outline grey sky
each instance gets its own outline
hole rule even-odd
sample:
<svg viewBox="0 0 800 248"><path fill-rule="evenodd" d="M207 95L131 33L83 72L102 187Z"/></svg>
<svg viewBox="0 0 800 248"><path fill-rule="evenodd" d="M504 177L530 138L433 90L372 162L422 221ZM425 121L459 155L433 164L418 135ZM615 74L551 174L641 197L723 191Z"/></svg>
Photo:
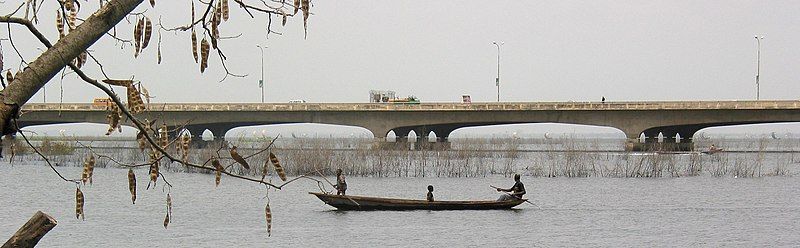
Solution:
<svg viewBox="0 0 800 248"><path fill-rule="evenodd" d="M228 56L227 66L235 73L249 74L244 78L232 78L220 83L222 68L217 58L210 59L209 71L201 75L191 56L189 33L163 33L162 49L164 61L160 66L155 63L157 36L139 58L134 59L132 49L120 50L108 36L91 48L113 77L126 78L132 75L142 81L158 102L257 102L261 100L257 82L260 76L260 53L255 44L265 44L266 102L286 102L291 99L304 99L310 102L366 102L371 89L394 90L401 96L416 95L424 102L451 102L460 100L460 94L471 94L474 101L495 101L496 50L491 41L502 41L501 101L597 101L604 95L609 101L670 100L731 100L755 98L756 43L752 35L763 34L761 92L762 99L798 99L800 73L797 69L800 59L800 2L792 1L387 1L316 1L312 8L307 39L303 39L302 18L291 19L285 28L274 25L284 35L264 37L265 18L250 19L239 7L231 7L231 20L221 26L222 36L242 34L241 38L222 41L221 46ZM156 11L141 6L155 22L162 14L165 27L184 25L189 19L188 1L162 1L157 2ZM64 102L87 102L102 93L68 75L64 81ZM18 47L27 55L37 51L28 34L17 32L14 37ZM52 40L56 37L55 25L50 25L55 11L45 9L41 27ZM47 102L58 102L59 81L53 80L47 86ZM3 42L6 68L17 69L13 52L7 42ZM117 31L128 38L132 32L131 25L121 25ZM17 4L7 0L2 7L4 13ZM1 26L0 37L7 38L6 26ZM32 101L41 102L43 98L41 91ZM100 77L96 70L88 69L96 77ZM96 7L96 1L83 4Z"/></svg>

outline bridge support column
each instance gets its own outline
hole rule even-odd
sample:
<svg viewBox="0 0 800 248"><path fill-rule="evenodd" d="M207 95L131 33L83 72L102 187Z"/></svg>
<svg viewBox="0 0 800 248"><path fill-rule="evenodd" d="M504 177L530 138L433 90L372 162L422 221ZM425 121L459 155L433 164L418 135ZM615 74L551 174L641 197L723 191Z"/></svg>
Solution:
<svg viewBox="0 0 800 248"><path fill-rule="evenodd" d="M643 132L646 138L644 143L640 142L638 135L634 138L628 135L625 146L626 151L694 151L694 145L691 137L695 133L689 129L685 133L669 130L660 131L656 130L647 130ZM681 133L681 138L679 142L676 142L675 138L678 133ZM663 137L662 142L658 142L659 132Z"/></svg>

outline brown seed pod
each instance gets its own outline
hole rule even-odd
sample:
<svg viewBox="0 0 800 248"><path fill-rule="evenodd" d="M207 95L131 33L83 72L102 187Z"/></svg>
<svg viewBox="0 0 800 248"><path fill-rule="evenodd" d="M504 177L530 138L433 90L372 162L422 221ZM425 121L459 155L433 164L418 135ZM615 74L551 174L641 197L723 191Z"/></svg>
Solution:
<svg viewBox="0 0 800 248"><path fill-rule="evenodd" d="M83 169L81 177L81 182L85 185L89 180L89 163L88 158L84 163Z"/></svg>
<svg viewBox="0 0 800 248"><path fill-rule="evenodd" d="M270 160L272 163L274 167L276 172L282 181L286 181L287 180L285 172L280 163L277 157L271 152L270 151L269 156Z"/></svg>
<svg viewBox="0 0 800 248"><path fill-rule="evenodd" d="M110 135L114 130L115 129L119 128L119 129L121 133L121 127L119 124L119 122L121 118L120 111L117 105L112 103L109 107L110 112L107 116L107 120L109 124L109 129L108 129L106 134L104 135Z"/></svg>
<svg viewBox="0 0 800 248"><path fill-rule="evenodd" d="M193 24L196 19L195 18L195 12L194 1L191 1L191 19Z"/></svg>
<svg viewBox="0 0 800 248"><path fill-rule="evenodd" d="M136 196L136 179L134 171L131 169L129 169L128 174L129 190L131 194L131 196L132 204L135 204Z"/></svg>
<svg viewBox="0 0 800 248"><path fill-rule="evenodd" d="M211 162L215 169L215 186L217 186L220 184L221 178L221 173L224 169L217 158L213 156Z"/></svg>
<svg viewBox="0 0 800 248"><path fill-rule="evenodd" d="M172 201L170 193L168 193L167 196L166 201L168 212L168 214L172 215Z"/></svg>
<svg viewBox="0 0 800 248"><path fill-rule="evenodd" d="M155 3L155 0L151 0L149 1L151 5L151 7L154 7Z"/></svg>
<svg viewBox="0 0 800 248"><path fill-rule="evenodd" d="M159 145L162 149L166 149L169 144L169 138L168 129L165 123L162 123L162 125L160 129L159 130Z"/></svg>
<svg viewBox="0 0 800 248"><path fill-rule="evenodd" d="M57 11L56 22L56 26L59 33L59 38L63 38L65 36L64 23L62 15L60 11L58 9Z"/></svg>
<svg viewBox="0 0 800 248"><path fill-rule="evenodd" d="M269 168L270 160L268 159L266 160L265 161L262 170L262 176L261 180L262 182L269 173Z"/></svg>
<svg viewBox="0 0 800 248"><path fill-rule="evenodd" d="M287 22L287 15L282 8L280 9L279 10L279 11L282 17L282 26L285 26Z"/></svg>
<svg viewBox="0 0 800 248"><path fill-rule="evenodd" d="M191 139L190 135L186 133L184 133L181 138L180 146L182 151L182 159L183 161L187 161L189 152L189 150Z"/></svg>
<svg viewBox="0 0 800 248"><path fill-rule="evenodd" d="M69 30L71 31L76 28L77 15L78 9L76 8L72 8L68 14L67 19L68 17L67 22Z"/></svg>
<svg viewBox="0 0 800 248"><path fill-rule="evenodd" d="M149 104L150 104L150 95L148 91L144 86L140 84L141 91L145 98L146 103Z"/></svg>
<svg viewBox="0 0 800 248"><path fill-rule="evenodd" d="M84 200L84 195L80 189L81 188L76 188L76 218L85 219L84 210L84 204L85 198Z"/></svg>
<svg viewBox="0 0 800 248"><path fill-rule="evenodd" d="M141 49L143 50L147 47L148 47L152 34L152 25L151 20L147 17L143 17L145 23L143 37L143 41Z"/></svg>
<svg viewBox="0 0 800 248"><path fill-rule="evenodd" d="M151 162L149 174L150 182L152 182L154 186L158 178L159 172L159 162L157 159L156 153L154 151L150 153L150 162ZM150 184L148 182L148 189Z"/></svg>
<svg viewBox="0 0 800 248"><path fill-rule="evenodd" d="M135 52L135 57L137 57L141 50L141 43L143 36L144 24L144 20L143 18L138 20L136 25L134 29L134 35L133 40L134 38Z"/></svg>
<svg viewBox="0 0 800 248"><path fill-rule="evenodd" d="M170 215L171 214L167 213L164 220L163 225L165 229L167 228L169 223L170 223Z"/></svg>
<svg viewBox="0 0 800 248"><path fill-rule="evenodd" d="M251 169L250 168L250 167L246 160L238 153L237 148L238 147L234 146L229 151L231 156L236 162L240 164L247 170Z"/></svg>
<svg viewBox="0 0 800 248"><path fill-rule="evenodd" d="M11 72L11 70L8 70L6 73L6 79L9 85L10 84L14 81L14 76Z"/></svg>
<svg viewBox="0 0 800 248"><path fill-rule="evenodd" d="M293 15L296 15L299 9L301 4L301 0L294 0L293 4L294 8L294 11Z"/></svg>
<svg viewBox="0 0 800 248"><path fill-rule="evenodd" d="M303 16L304 32L308 33L307 32L307 20L310 13L309 14L310 5L309 0L301 0L302 4L301 3L301 8L303 12Z"/></svg>
<svg viewBox="0 0 800 248"><path fill-rule="evenodd" d="M88 54L87 53L85 50L83 53L82 51L76 59L77 61L76 65L79 69L80 68L86 63Z"/></svg>
<svg viewBox="0 0 800 248"><path fill-rule="evenodd" d="M142 152L143 152L145 148L147 148L148 143L145 136L146 134L143 132L139 131L137 134L136 141L137 139L138 146Z"/></svg>
<svg viewBox="0 0 800 248"><path fill-rule="evenodd" d="M221 1L222 13L222 20L227 21L229 18L229 7L228 0L223 0Z"/></svg>
<svg viewBox="0 0 800 248"><path fill-rule="evenodd" d="M202 74L207 67L209 52L209 45L206 39L204 38L203 38L200 45L200 52L201 58L200 69L200 70Z"/></svg>
<svg viewBox="0 0 800 248"><path fill-rule="evenodd" d="M93 184L93 171L95 166L96 160L95 158L91 153L86 163L88 163L88 180L90 184Z"/></svg>
<svg viewBox="0 0 800 248"><path fill-rule="evenodd" d="M129 87L133 82L133 80L126 80L108 79L103 79L102 81L107 84L117 86Z"/></svg>
<svg viewBox="0 0 800 248"><path fill-rule="evenodd" d="M214 14L212 21L213 23L213 19L216 19L216 24L219 25L222 20L222 11L223 13L222 1L219 1L213 14Z"/></svg>
<svg viewBox="0 0 800 248"><path fill-rule="evenodd" d="M267 203L265 209L266 224L267 228L268 236L271 236L272 219L272 215L269 203Z"/></svg>
<svg viewBox="0 0 800 248"><path fill-rule="evenodd" d="M145 110L145 106L141 97L140 93L136 88L131 85L127 87L127 96L129 108L131 113L133 114L137 114L142 112Z"/></svg>
<svg viewBox="0 0 800 248"><path fill-rule="evenodd" d="M194 29L192 29L191 37L192 45L192 54L194 59L197 64L198 61L198 49L197 38L196 33Z"/></svg>

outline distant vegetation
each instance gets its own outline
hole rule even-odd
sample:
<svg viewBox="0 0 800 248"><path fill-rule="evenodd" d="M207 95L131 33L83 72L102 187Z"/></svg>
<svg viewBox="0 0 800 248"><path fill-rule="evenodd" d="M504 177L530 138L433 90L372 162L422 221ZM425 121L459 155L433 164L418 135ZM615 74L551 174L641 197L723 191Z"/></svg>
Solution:
<svg viewBox="0 0 800 248"><path fill-rule="evenodd" d="M557 139L460 139L452 142L450 149L443 149L440 144L423 142L414 144L416 150L408 150L413 144L402 142L394 144L374 143L372 139L289 138L279 141L271 151L281 156L288 175L331 175L336 168L342 168L349 176L380 177L484 177L492 175L510 176L515 173L536 177L614 177L621 178L706 176L717 177L742 177L787 176L797 172L797 164L800 158L795 158L800 143L784 140L729 141L717 140L717 146L740 150L709 155L697 152L687 153L625 152L619 150L621 140L561 138ZM89 150L74 142L45 140L40 141L39 149L49 156L57 156L56 162L79 167ZM95 150L111 151L126 160L141 160L147 158L138 149L123 142L95 142ZM233 141L243 154L248 154L271 139L244 140ZM199 149L190 159L197 162L212 155L222 144L217 142L206 144L206 148ZM255 166L248 171L238 167L231 168L236 174L260 175L262 167ZM196 172L177 163L164 165L167 170ZM252 164L265 164L268 152L252 157ZM98 164L104 166L113 162L100 158ZM37 160L36 156L24 155L25 159ZM708 142L698 142L698 148Z"/></svg>

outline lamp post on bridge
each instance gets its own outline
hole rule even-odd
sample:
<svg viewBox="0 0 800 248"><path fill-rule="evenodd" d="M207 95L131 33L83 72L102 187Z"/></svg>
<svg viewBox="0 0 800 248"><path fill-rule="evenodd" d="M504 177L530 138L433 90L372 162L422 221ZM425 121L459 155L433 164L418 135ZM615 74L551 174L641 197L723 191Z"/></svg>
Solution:
<svg viewBox="0 0 800 248"><path fill-rule="evenodd" d="M501 43L495 42L492 43L497 47L497 75L496 79L497 95L497 102L500 102L500 49L504 42L499 42Z"/></svg>
<svg viewBox="0 0 800 248"><path fill-rule="evenodd" d="M260 49L261 53L261 78L259 81L259 88L261 88L261 103L264 103L264 64L263 47L259 46L261 45L255 45Z"/></svg>
<svg viewBox="0 0 800 248"><path fill-rule="evenodd" d="M760 77L760 50L761 44L760 46L760 41L764 39L764 35L755 35L754 37L757 42L757 72L755 77L755 81L757 89L757 100L760 100L760 85L759 81Z"/></svg>

